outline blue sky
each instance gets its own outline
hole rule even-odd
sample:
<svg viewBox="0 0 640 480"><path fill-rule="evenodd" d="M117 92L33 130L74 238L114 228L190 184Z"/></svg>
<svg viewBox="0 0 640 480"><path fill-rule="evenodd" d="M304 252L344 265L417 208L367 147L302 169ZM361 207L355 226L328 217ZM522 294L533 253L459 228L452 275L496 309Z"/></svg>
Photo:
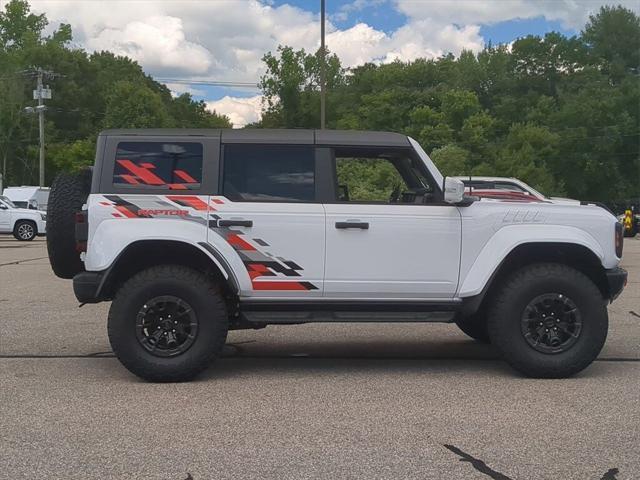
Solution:
<svg viewBox="0 0 640 480"><path fill-rule="evenodd" d="M352 10L348 10L349 6L354 4L354 0L327 0L327 15L330 21L339 28L346 29L357 23L366 23L377 29L390 33L404 25L407 21L407 17L396 9L391 1L368 2L366 7ZM578 29L566 29L560 21L548 20L543 16L533 18L508 20L481 26L481 33L485 40L494 44L501 43L508 43L520 37L528 35L543 35L554 30L569 36L579 34ZM273 5L280 5L287 4L316 13L320 11L320 1L296 0L273 0ZM343 9L347 9L346 18L341 15ZM451 0L451 8L455 8L455 1ZM425 2L425 10L429 3Z"/></svg>
<svg viewBox="0 0 640 480"><path fill-rule="evenodd" d="M364 23L388 34L392 33L407 23L407 16L397 10L390 1L368 2L367 7L349 9L349 6L354 4L353 0L327 0L327 19L340 30L346 30L359 23ZM480 25L480 34L486 43L498 44L503 43L509 43L518 38L529 35L538 35L543 36L547 33L556 31L568 36L576 35L580 32L576 29L565 28L559 20L547 20L543 15L538 17L522 19L518 18L510 20ZM224 87L197 86L203 94L194 96L200 99L217 99L229 95L242 98L252 97L256 94L256 90L250 89L233 89ZM270 3L274 6L291 5L319 15L320 9L320 1L296 0L277 0Z"/></svg>
<svg viewBox="0 0 640 480"><path fill-rule="evenodd" d="M90 52L104 50L135 59L149 75L164 82L176 95L187 91L206 102L210 108L230 116L235 126L259 119L261 97L258 89L226 88L183 83L197 81L258 82L264 71L262 56L282 45L314 52L319 46L319 0L29 0L34 12L46 14L53 28L62 21L71 24L76 45ZM486 44L508 43L520 37L558 31L568 36L578 34L590 15L598 10L608 0L327 0L327 46L338 55L344 67L353 67L368 62L412 61L417 58L434 58L447 53L459 54L463 49L479 52ZM608 3L621 4L640 13L640 2L636 0L612 0ZM182 83L170 83L166 78L181 79ZM8 0L0 0L1 7Z"/></svg>

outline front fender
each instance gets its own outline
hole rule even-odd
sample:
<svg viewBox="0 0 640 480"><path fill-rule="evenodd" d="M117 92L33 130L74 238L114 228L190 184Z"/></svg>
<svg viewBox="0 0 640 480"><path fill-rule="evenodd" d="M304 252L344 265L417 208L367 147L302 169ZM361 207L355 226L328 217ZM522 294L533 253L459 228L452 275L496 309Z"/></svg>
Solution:
<svg viewBox="0 0 640 480"><path fill-rule="evenodd" d="M541 224L537 225L514 225L503 227L489 238L466 273L461 271L461 280L458 292L458 297L469 297L479 294L506 257L518 246L531 243L567 243L579 245L588 249L603 262L605 256L601 246L590 234L576 227ZM468 247L463 243L463 251Z"/></svg>

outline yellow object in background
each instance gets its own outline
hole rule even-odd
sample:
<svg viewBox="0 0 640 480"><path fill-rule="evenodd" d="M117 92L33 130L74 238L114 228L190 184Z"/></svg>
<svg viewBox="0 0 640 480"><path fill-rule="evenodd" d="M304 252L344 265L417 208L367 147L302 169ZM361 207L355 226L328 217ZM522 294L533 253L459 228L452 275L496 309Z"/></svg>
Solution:
<svg viewBox="0 0 640 480"><path fill-rule="evenodd" d="M632 229L632 220L633 218L631 209L627 209L625 212L624 220L623 222L625 229L630 230Z"/></svg>

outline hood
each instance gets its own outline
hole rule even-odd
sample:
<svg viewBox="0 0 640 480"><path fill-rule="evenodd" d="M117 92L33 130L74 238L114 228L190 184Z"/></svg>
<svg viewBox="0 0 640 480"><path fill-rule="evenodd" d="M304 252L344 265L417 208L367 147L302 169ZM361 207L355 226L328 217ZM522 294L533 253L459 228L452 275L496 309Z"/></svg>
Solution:
<svg viewBox="0 0 640 480"><path fill-rule="evenodd" d="M36 215L46 215L46 211L38 210L22 208L17 207L10 210L13 212L16 212L22 214L26 214L28 213Z"/></svg>
<svg viewBox="0 0 640 480"><path fill-rule="evenodd" d="M548 199L554 203L565 204L579 204L582 203L578 200L568 198L560 197L549 197Z"/></svg>

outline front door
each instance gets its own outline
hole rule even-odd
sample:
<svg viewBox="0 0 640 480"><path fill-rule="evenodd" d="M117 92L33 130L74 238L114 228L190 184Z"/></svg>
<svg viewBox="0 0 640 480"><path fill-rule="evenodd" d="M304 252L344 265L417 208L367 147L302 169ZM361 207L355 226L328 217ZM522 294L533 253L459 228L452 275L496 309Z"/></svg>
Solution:
<svg viewBox="0 0 640 480"><path fill-rule="evenodd" d="M313 145L279 145L227 144L223 146L222 195L212 198L211 204L215 211L210 213L216 225L209 230L209 242L215 244L222 239L234 249L237 256L233 265L243 267L247 274L239 278L241 297L283 297L306 298L322 295L324 270L325 246L324 230L325 218L323 205L316 202L315 159Z"/></svg>
<svg viewBox="0 0 640 480"><path fill-rule="evenodd" d="M369 148L365 149L335 148L334 153L336 192L335 203L326 203L326 249L325 296L361 299L451 299L455 293L458 281L461 241L461 217L458 208L439 202L439 193L424 165L410 149Z"/></svg>

